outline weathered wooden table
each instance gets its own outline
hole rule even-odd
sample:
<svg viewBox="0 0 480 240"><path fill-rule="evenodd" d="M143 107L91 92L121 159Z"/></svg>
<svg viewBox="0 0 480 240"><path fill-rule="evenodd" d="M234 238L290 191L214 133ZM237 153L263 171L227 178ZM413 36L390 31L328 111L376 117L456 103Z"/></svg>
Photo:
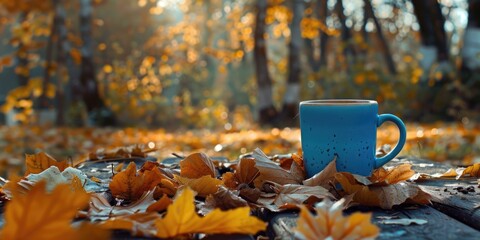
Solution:
<svg viewBox="0 0 480 240"><path fill-rule="evenodd" d="M384 210L379 208L363 207L352 207L344 213L349 214L356 211L373 212L372 220L381 230L378 239L480 239L480 190L476 179L466 180L442 180L431 180L418 182L422 189L432 195L432 206L426 206L404 205L395 207L391 210ZM298 213L293 211L277 213L273 213L266 210L257 212L258 217L269 223L267 231L263 234L272 239L293 239L293 229L296 224ZM393 166L405 163L410 163L416 172L430 174L446 172L452 166L415 158L401 157L390 162L387 166ZM422 225L397 225L383 224L382 221L389 218L399 218L422 219L428 222ZM202 239L255 239L255 236L237 235L211 235ZM131 238L127 232L115 232L112 239L144 239L142 238ZM136 165L141 165L144 161L136 160ZM172 164L176 164L174 159L168 159Z"/></svg>
<svg viewBox="0 0 480 240"><path fill-rule="evenodd" d="M480 190L476 179L466 180L443 179L435 180L421 181L417 183L425 191L432 195L432 206L398 206L391 210L385 210L378 208L357 207L347 210L346 215L355 211L364 211L373 213L372 221L381 229L378 239L480 239ZM293 212L276 214L268 221L270 222L268 234L269 238L293 239L293 235L292 230L295 226L298 213ZM392 166L407 163L412 164L412 169L417 172L430 174L446 172L451 166L446 164L435 163L427 160L412 158L399 158L390 162L387 166ZM392 218L396 218L423 219L429 222L422 225L398 225L382 224L383 219Z"/></svg>

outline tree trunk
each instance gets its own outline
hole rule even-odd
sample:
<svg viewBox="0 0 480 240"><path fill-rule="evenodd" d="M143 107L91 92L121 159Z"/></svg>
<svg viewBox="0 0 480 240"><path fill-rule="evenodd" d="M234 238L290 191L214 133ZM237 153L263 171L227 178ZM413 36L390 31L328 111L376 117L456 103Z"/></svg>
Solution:
<svg viewBox="0 0 480 240"><path fill-rule="evenodd" d="M16 51L16 56L18 63L18 64L17 68L22 70L17 73L17 74L19 85L20 86L25 86L27 85L29 80L30 74L28 55L28 46L25 46L23 42L21 40ZM21 12L19 20L21 25L24 21L26 21L28 14L27 12Z"/></svg>
<svg viewBox="0 0 480 240"><path fill-rule="evenodd" d="M45 59L46 65L44 69L44 73L42 85L42 93L38 101L38 109L47 109L49 106L49 101L47 95L48 86L50 82L51 74L53 66L52 60L53 56L53 48L54 40L57 34L58 17L56 8L58 4L58 0L52 1L54 10L54 14L50 29L50 35L47 42Z"/></svg>
<svg viewBox="0 0 480 240"><path fill-rule="evenodd" d="M391 74L396 74L397 72L394 61L393 62L392 54L384 36L382 30L381 26L375 14L372 6L370 0L364 0L365 8L367 12L367 16L372 19L373 19L374 23L377 33L378 38L388 69Z"/></svg>
<svg viewBox="0 0 480 240"><path fill-rule="evenodd" d="M288 122L292 122L298 112L298 108L300 89L301 66L301 62L300 55L302 39L301 34L300 24L302 19L305 6L304 0L294 0L292 4L293 19L290 27L291 31L289 47L288 76L286 90L283 101L282 117Z"/></svg>
<svg viewBox="0 0 480 240"><path fill-rule="evenodd" d="M95 76L95 70L93 58L92 20L92 14L93 8L91 0L80 0L80 32L83 45L81 48L82 59L80 73L80 81L83 101L84 101L86 109L89 115L89 120L92 125L108 125L113 124L113 113L107 109L99 94L97 82Z"/></svg>
<svg viewBox="0 0 480 240"><path fill-rule="evenodd" d="M254 35L254 57L256 76L258 88L257 97L257 103L259 111L259 120L261 124L273 123L277 115L277 112L273 105L272 90L272 83L268 69L268 61L267 56L265 36L266 22L265 22L267 7L267 0L257 0L257 6L256 23Z"/></svg>
<svg viewBox="0 0 480 240"><path fill-rule="evenodd" d="M58 36L57 49L57 61L58 65L57 74L57 87L56 91L57 107L56 106L57 111L56 122L57 126L63 126L65 123L65 101L64 84L68 79L68 65L67 67L68 60L67 56L70 49L70 45L67 38L68 31L65 24L66 14L65 10L63 6L63 1L60 1L55 8L57 20L57 32Z"/></svg>
<svg viewBox="0 0 480 240"><path fill-rule="evenodd" d="M480 108L480 35L480 0L469 0L468 17L468 22L464 37L464 43L462 51L461 79L465 88L461 95L465 99L468 109L472 112L479 112Z"/></svg>
<svg viewBox="0 0 480 240"><path fill-rule="evenodd" d="M351 41L352 35L349 28L346 24L346 17L344 14L344 9L342 0L337 0L336 9L341 26L342 30L341 31L341 38L343 42L344 45L345 43L344 53L348 60L348 56L354 56L356 55L355 51L352 47Z"/></svg>
<svg viewBox="0 0 480 240"><path fill-rule="evenodd" d="M468 22L464 37L464 43L462 51L462 68L468 71L471 71L480 69L480 0L469 0L468 17Z"/></svg>
<svg viewBox="0 0 480 240"><path fill-rule="evenodd" d="M326 32L321 29L319 31L319 42L320 46L319 57L318 61L315 57L315 47L314 40L306 38L305 40L306 50L306 55L311 68L315 73L321 69L319 68L326 66L327 60L327 54L326 49L328 38ZM319 21L326 25L326 18L328 14L328 9L327 0L320 0L312 7L314 8L315 16Z"/></svg>
<svg viewBox="0 0 480 240"><path fill-rule="evenodd" d="M445 30L444 27L445 20L439 4L436 0L411 0L414 7L414 12L420 27L420 31L422 43L422 47L419 49L423 57L420 61L421 66L426 73L429 70L435 61L448 61L448 48Z"/></svg>
<svg viewBox="0 0 480 240"><path fill-rule="evenodd" d="M321 30L320 31L320 56L319 69L327 65L327 46L328 36L326 32ZM319 16L320 22L321 20L323 24L327 25L327 21L326 21L328 14L328 0L319 0L319 3L317 7L317 12L320 13Z"/></svg>

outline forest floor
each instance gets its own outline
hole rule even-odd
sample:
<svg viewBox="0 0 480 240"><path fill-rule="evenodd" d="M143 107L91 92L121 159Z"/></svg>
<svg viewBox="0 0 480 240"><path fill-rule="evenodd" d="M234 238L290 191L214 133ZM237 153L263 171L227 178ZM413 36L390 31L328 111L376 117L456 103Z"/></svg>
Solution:
<svg viewBox="0 0 480 240"><path fill-rule="evenodd" d="M128 153L135 145L140 147L159 160L172 157L172 153L185 156L193 152L204 152L211 156L222 156L232 160L237 159L239 155L250 152L258 147L268 154L283 154L296 152L301 149L300 138L300 130L296 128L279 128L262 129L257 127L249 130L187 130L171 132L165 129L115 128L51 128L43 126L26 126L11 127L1 126L0 131L0 176L7 177L9 171L22 171L26 153L31 154L40 151L44 151L59 160L68 160L75 164L90 159L98 159L116 157L125 157L119 149L125 148ZM447 123L440 122L432 124L407 123L407 142L400 155L407 155L419 158L424 158L440 162L448 161L455 165L468 165L480 161L480 125L471 123ZM395 145L398 138L398 131L394 125L387 125L379 128L377 145L380 149Z"/></svg>

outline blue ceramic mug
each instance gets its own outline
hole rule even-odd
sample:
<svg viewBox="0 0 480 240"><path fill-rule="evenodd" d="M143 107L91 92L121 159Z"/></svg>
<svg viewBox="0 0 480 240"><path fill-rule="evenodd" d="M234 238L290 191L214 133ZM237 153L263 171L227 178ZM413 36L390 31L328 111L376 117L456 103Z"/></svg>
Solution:
<svg viewBox="0 0 480 240"><path fill-rule="evenodd" d="M365 100L333 99L331 100L318 100L304 101L300 103L300 116L301 138L305 168L308 177L312 176L324 169L328 164L336 155L337 159L336 166L338 171L344 171L365 176L369 176L375 168L380 167L395 157L401 150L405 143L406 137L406 128L403 122L397 117L391 114L384 114L378 115L378 105L377 101ZM386 121L390 121L396 124L400 131L400 137L397 144L393 150L383 157L375 158L376 148L376 139L377 127L383 124Z"/></svg>

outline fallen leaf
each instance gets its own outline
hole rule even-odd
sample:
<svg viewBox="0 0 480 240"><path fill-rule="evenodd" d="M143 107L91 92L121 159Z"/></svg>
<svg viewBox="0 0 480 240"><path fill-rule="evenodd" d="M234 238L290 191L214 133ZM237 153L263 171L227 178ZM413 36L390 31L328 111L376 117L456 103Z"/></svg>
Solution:
<svg viewBox="0 0 480 240"><path fill-rule="evenodd" d="M14 193L13 199L6 204L5 217L5 224L0 233L1 239L62 239L66 236L73 238L79 234L81 229L72 228L71 223L78 210L87 206L90 198L88 194L80 191L72 192L71 187L66 184L61 184L55 187L51 193L46 192L46 181L40 181L33 186L32 189L25 194L18 194ZM61 204L58 203L60 198Z"/></svg>
<svg viewBox="0 0 480 240"><path fill-rule="evenodd" d="M142 212L146 212L149 207L156 203L154 199L154 190L146 192L136 201L126 206L111 206L108 200L102 194L98 193L92 195L90 203L90 208L88 214L89 218L93 221L102 220L106 220L109 218L119 216L132 214Z"/></svg>
<svg viewBox="0 0 480 240"><path fill-rule="evenodd" d="M25 179L34 183L42 180L46 182L47 191L50 191L60 184L71 184L75 177L77 182L75 188L80 189L80 188L84 189L89 192L94 191L101 190L102 188L100 185L92 181L81 171L77 169L69 167L62 172L55 166L52 166L37 174L29 174Z"/></svg>
<svg viewBox="0 0 480 240"><path fill-rule="evenodd" d="M138 213L111 218L106 221L101 223L99 226L105 229L114 230L125 230L130 232L134 236L152 237L156 235L155 224L155 220L160 218L160 215L156 212L149 212L145 213Z"/></svg>
<svg viewBox="0 0 480 240"><path fill-rule="evenodd" d="M415 171L412 170L410 164L403 164L396 166L389 170L386 170L382 167L375 170L369 178L369 179L373 184L378 185L385 185L394 184L403 181L407 180L415 174Z"/></svg>
<svg viewBox="0 0 480 240"><path fill-rule="evenodd" d="M255 167L256 164L255 159L249 158L241 158L238 163L237 167L235 171L235 175L238 180L239 183L244 183L248 185L252 183L259 175L260 174L259 170Z"/></svg>
<svg viewBox="0 0 480 240"><path fill-rule="evenodd" d="M235 173L229 172L227 172L222 175L222 180L225 186L231 189L236 189L238 187L239 183L236 177Z"/></svg>
<svg viewBox="0 0 480 240"><path fill-rule="evenodd" d="M303 185L310 186L321 186L328 189L330 180L333 180L337 172L336 165L336 155L333 160L321 171L310 178L306 180L303 181Z"/></svg>
<svg viewBox="0 0 480 240"><path fill-rule="evenodd" d="M220 180L212 177L208 175L203 176L197 179L193 179L182 177L178 175L174 175L174 179L178 181L181 184L189 187L199 194L199 196L204 197L205 197L210 194L217 192L218 188L218 187L223 185L223 182Z"/></svg>
<svg viewBox="0 0 480 240"><path fill-rule="evenodd" d="M167 212L164 218L155 220L156 236L160 238L170 238L183 235L196 233L213 234L229 234L233 233L244 234L253 234L266 229L266 224L255 217L250 216L250 211L249 207L241 207L233 210L223 211L216 209L202 218L198 216L195 210L194 199L194 192L186 187L176 198L174 202L168 207Z"/></svg>
<svg viewBox="0 0 480 240"><path fill-rule="evenodd" d="M314 196L320 199L333 198L333 197L328 190L320 186L307 186L294 184L290 184L282 185L273 183L274 190L277 195L275 198L273 203L279 207L285 204L301 204L310 197Z"/></svg>
<svg viewBox="0 0 480 240"><path fill-rule="evenodd" d="M195 179L207 175L211 176L212 178L216 177L216 172L215 167L212 160L204 153L193 153L181 161L180 162L180 176L187 178Z"/></svg>
<svg viewBox="0 0 480 240"><path fill-rule="evenodd" d="M166 210L169 205L173 202L167 195L163 195L159 200L151 204L146 210L148 212L160 212Z"/></svg>
<svg viewBox="0 0 480 240"><path fill-rule="evenodd" d="M149 191L162 182L163 177L158 168L155 168L151 171L146 170L146 171L137 173L135 163L131 162L125 170L115 175L109 185L111 191L113 196L124 199L128 201L133 201L138 199L142 196L144 192Z"/></svg>
<svg viewBox="0 0 480 240"><path fill-rule="evenodd" d="M265 181L271 181L280 184L297 184L301 183L304 179L304 174L299 166L293 161L290 171L285 170L277 164L269 159L259 148L258 148L253 151L253 157L256 159L255 163L255 167L259 170L260 176L256 179L260 182Z"/></svg>
<svg viewBox="0 0 480 240"><path fill-rule="evenodd" d="M86 222L82 222L78 228L76 230L75 235L69 236L68 235L68 239L72 240L76 240L107 239L111 239L111 233L110 231L99 226L99 225ZM37 235L34 239L40 239Z"/></svg>
<svg viewBox="0 0 480 240"><path fill-rule="evenodd" d="M416 185L403 182L391 185L381 186L368 186L360 183L355 179L354 175L346 172L342 172L335 175L336 179L341 185L346 194L354 194L353 200L358 203L368 206L377 206L386 209L391 209L394 205L398 205L410 201L419 204L429 204L430 202L431 196Z"/></svg>
<svg viewBox="0 0 480 240"><path fill-rule="evenodd" d="M422 225L428 223L428 221L423 219L419 219L413 218L415 219L404 218L400 218L402 219L388 219L377 222L381 224L396 225L401 225L406 226L414 224L418 225Z"/></svg>
<svg viewBox="0 0 480 240"><path fill-rule="evenodd" d="M66 161L63 161L59 162L49 155L43 152L38 153L30 155L31 154L26 154L26 161L25 159L26 169L25 176L32 173L37 174L47 169L52 166L56 166L60 171L62 171L69 166L68 165Z"/></svg>
<svg viewBox="0 0 480 240"><path fill-rule="evenodd" d="M218 187L218 191L213 194L211 194L206 197L205 204L208 208L218 208L222 210L226 210L235 209L235 208L248 206L248 203L243 199L233 192L222 186Z"/></svg>
<svg viewBox="0 0 480 240"><path fill-rule="evenodd" d="M246 187L240 187L239 194L242 198L250 202L255 203L257 202L261 195L261 191L260 190L256 188L252 188L247 185L243 185Z"/></svg>
<svg viewBox="0 0 480 240"><path fill-rule="evenodd" d="M461 177L480 177L480 163L476 163L468 167L462 172Z"/></svg>
<svg viewBox="0 0 480 240"><path fill-rule="evenodd" d="M331 239L335 240L346 239L375 239L378 235L380 231L378 227L371 223L371 213L361 213L357 212L350 215L351 216L344 217L342 213L343 206L343 201L339 201L332 205L330 201L323 201L315 207L316 215L311 214L309 210L304 206L300 206L300 213L295 230L295 239L302 239L312 240L321 239Z"/></svg>
<svg viewBox="0 0 480 240"><path fill-rule="evenodd" d="M123 162L119 164L114 168L114 172L117 173L122 171L124 167L124 163Z"/></svg>

